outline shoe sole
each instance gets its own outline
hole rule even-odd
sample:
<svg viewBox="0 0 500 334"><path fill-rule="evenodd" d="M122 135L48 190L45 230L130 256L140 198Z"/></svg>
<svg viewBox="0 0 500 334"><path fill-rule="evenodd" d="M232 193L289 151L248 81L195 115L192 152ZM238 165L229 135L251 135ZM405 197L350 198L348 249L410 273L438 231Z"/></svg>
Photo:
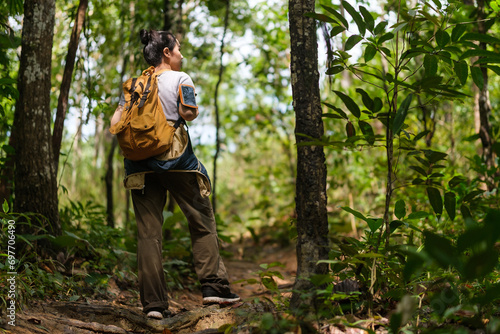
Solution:
<svg viewBox="0 0 500 334"><path fill-rule="evenodd" d="M153 319L157 319L159 320L163 319L163 315L159 312L155 311L152 311L147 314L147 318Z"/></svg>
<svg viewBox="0 0 500 334"><path fill-rule="evenodd" d="M232 304L237 302L241 300L240 298L230 298L212 297L204 297L203 299L203 303L204 305L211 304Z"/></svg>

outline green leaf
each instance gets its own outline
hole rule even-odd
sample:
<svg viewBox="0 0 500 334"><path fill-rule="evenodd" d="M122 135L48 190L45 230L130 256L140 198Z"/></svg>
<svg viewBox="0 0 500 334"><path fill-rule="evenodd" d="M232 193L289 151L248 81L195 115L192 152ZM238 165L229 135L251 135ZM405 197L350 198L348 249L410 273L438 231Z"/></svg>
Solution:
<svg viewBox="0 0 500 334"><path fill-rule="evenodd" d="M427 191L428 198L431 205L438 218L442 215L443 209L443 202L440 191L437 189L433 187L427 187L426 191Z"/></svg>
<svg viewBox="0 0 500 334"><path fill-rule="evenodd" d="M452 265L456 264L457 254L457 250L452 244L450 240L442 236L432 233L428 231L424 231L424 246L426 251L439 265L445 269Z"/></svg>
<svg viewBox="0 0 500 334"><path fill-rule="evenodd" d="M392 40L394 38L394 34L391 32L389 32L383 35L378 39L377 44L380 45L384 43L385 41Z"/></svg>
<svg viewBox="0 0 500 334"><path fill-rule="evenodd" d="M406 118L408 110L412 100L413 95L409 94L401 104L395 116L393 126L393 132L396 136L398 134L402 127Z"/></svg>
<svg viewBox="0 0 500 334"><path fill-rule="evenodd" d="M332 7L331 6L321 5L323 8L335 16L336 19L343 25L345 29L349 29L349 25L346 19L336 10Z"/></svg>
<svg viewBox="0 0 500 334"><path fill-rule="evenodd" d="M366 138L367 142L371 145L373 145L375 141L375 137L374 132L370 124L364 121L359 121L358 124L361 130L361 131Z"/></svg>
<svg viewBox="0 0 500 334"><path fill-rule="evenodd" d="M500 67L491 65L486 65L483 67L485 67L491 70L496 74L500 76Z"/></svg>
<svg viewBox="0 0 500 334"><path fill-rule="evenodd" d="M429 215L430 214L424 211L417 211L415 212L410 213L406 219L408 220L419 219L427 218Z"/></svg>
<svg viewBox="0 0 500 334"><path fill-rule="evenodd" d="M429 162L434 163L439 162L437 161L444 160L448 155L448 154L441 152L430 150L423 150L425 156Z"/></svg>
<svg viewBox="0 0 500 334"><path fill-rule="evenodd" d="M380 219L368 219L367 222L370 229L372 233L376 232L383 224L384 223L383 219L379 218Z"/></svg>
<svg viewBox="0 0 500 334"><path fill-rule="evenodd" d="M2 206L3 210L4 213L8 213L9 211L9 204L5 198Z"/></svg>
<svg viewBox="0 0 500 334"><path fill-rule="evenodd" d="M448 183L448 185L452 188L453 188L459 185L467 182L467 178L466 178L463 176L454 176Z"/></svg>
<svg viewBox="0 0 500 334"><path fill-rule="evenodd" d="M480 67L476 66L471 66L470 71L471 69L471 75L473 80L477 87L481 90L483 90L484 86L484 79L482 71Z"/></svg>
<svg viewBox="0 0 500 334"><path fill-rule="evenodd" d="M473 199L479 195L483 194L484 192L484 190L473 190L465 195L462 200L465 202L469 202L473 200Z"/></svg>
<svg viewBox="0 0 500 334"><path fill-rule="evenodd" d="M396 220L395 220L391 222L389 228L390 226L390 233L392 233L398 228L403 225L405 225L402 221Z"/></svg>
<svg viewBox="0 0 500 334"><path fill-rule="evenodd" d="M365 107L371 111L373 111L374 103L374 102L368 94L368 93L361 88L357 88L356 91L358 93L362 96L362 100Z"/></svg>
<svg viewBox="0 0 500 334"><path fill-rule="evenodd" d="M374 58L377 52L377 50L372 44L368 44L365 49L364 58L365 62L368 62Z"/></svg>
<svg viewBox="0 0 500 334"><path fill-rule="evenodd" d="M422 54L427 54L428 52L426 49L422 48L412 48L403 53L402 58L403 59L408 59L413 58Z"/></svg>
<svg viewBox="0 0 500 334"><path fill-rule="evenodd" d="M450 38L449 34L445 31L440 29L440 30L437 31L435 35L436 41L439 47L443 48L450 42Z"/></svg>
<svg viewBox="0 0 500 334"><path fill-rule="evenodd" d="M454 69L455 73L459 79L461 84L463 85L466 83L468 76L468 66L466 62L462 60L463 61L459 61L455 62Z"/></svg>
<svg viewBox="0 0 500 334"><path fill-rule="evenodd" d="M492 44L500 44L500 39L497 38L490 34L486 34L476 33L469 32L464 35L463 36L460 40L461 41L475 41Z"/></svg>
<svg viewBox="0 0 500 334"><path fill-rule="evenodd" d="M349 96L339 91L332 91L341 99L352 114L357 118L359 118L361 114L360 108L359 108L358 104L353 101Z"/></svg>
<svg viewBox="0 0 500 334"><path fill-rule="evenodd" d="M344 67L340 65L338 65L328 68L325 74L328 75L334 75L339 73L343 71L344 69Z"/></svg>
<svg viewBox="0 0 500 334"><path fill-rule="evenodd" d="M375 21L373 17L369 11L363 6L359 6L359 9L363 17L366 24L367 29L371 32L373 32L374 27L374 23Z"/></svg>
<svg viewBox="0 0 500 334"><path fill-rule="evenodd" d="M413 166L409 166L409 168L414 170L421 174L422 175L426 177L427 177L427 172L422 168L421 167L412 165Z"/></svg>
<svg viewBox="0 0 500 334"><path fill-rule="evenodd" d="M366 222L368 222L369 218L367 218L361 213L357 211L352 209L349 207L341 207L343 210L350 213L356 217Z"/></svg>
<svg viewBox="0 0 500 334"><path fill-rule="evenodd" d="M424 57L424 62L425 76L430 77L435 76L437 72L438 68L438 59L436 56L427 54Z"/></svg>
<svg viewBox="0 0 500 334"><path fill-rule="evenodd" d="M378 97L377 97L373 100L374 104L372 112L375 113L379 112L382 109L383 105L382 99Z"/></svg>
<svg viewBox="0 0 500 334"><path fill-rule="evenodd" d="M446 192L444 196L444 206L449 216L452 221L455 219L456 213L456 196L454 192Z"/></svg>
<svg viewBox="0 0 500 334"><path fill-rule="evenodd" d="M322 116L323 117L335 119L343 119L343 117L339 116L341 115L330 113L323 113Z"/></svg>
<svg viewBox="0 0 500 334"><path fill-rule="evenodd" d="M498 3L495 1L490 1L490 5L493 11L498 13L499 11L500 13L500 7L499 3Z"/></svg>
<svg viewBox="0 0 500 334"><path fill-rule="evenodd" d="M345 112L341 109L331 104L324 102L322 103L328 107L328 108L333 110L339 114L342 118L348 120L348 117Z"/></svg>
<svg viewBox="0 0 500 334"><path fill-rule="evenodd" d="M262 283L267 289L272 290L276 290L278 286L274 279L271 277L262 277Z"/></svg>
<svg viewBox="0 0 500 334"><path fill-rule="evenodd" d="M406 215L406 206L404 200L400 199L395 204L395 209L394 213L397 218L399 219L403 219Z"/></svg>
<svg viewBox="0 0 500 334"><path fill-rule="evenodd" d="M453 28L452 32L451 37L452 42L457 42L462 35L464 34L467 29L467 28L466 24L458 24Z"/></svg>
<svg viewBox="0 0 500 334"><path fill-rule="evenodd" d="M363 36L364 36L366 27L366 25L361 16L355 8L348 2L344 0L342 0L341 3L344 8L351 16L356 24L358 28L359 33Z"/></svg>
<svg viewBox="0 0 500 334"><path fill-rule="evenodd" d="M388 24L388 22L387 21L383 21L379 23L378 23L376 27L374 29L374 35L378 35L383 32L384 32L386 27Z"/></svg>
<svg viewBox="0 0 500 334"><path fill-rule="evenodd" d="M465 222L466 226L470 226L474 224L475 222L473 217L468 206L466 204L462 204L460 207L460 211Z"/></svg>
<svg viewBox="0 0 500 334"><path fill-rule="evenodd" d="M343 26L339 25L332 27L331 31L330 32L330 37L332 37L332 38L346 30Z"/></svg>
<svg viewBox="0 0 500 334"><path fill-rule="evenodd" d="M498 58L496 59L500 59L500 55L498 53L491 51L479 49L470 49L463 53L460 57L461 61L463 59L474 57L489 57L493 59Z"/></svg>
<svg viewBox="0 0 500 334"><path fill-rule="evenodd" d="M351 50L354 46L358 44L363 38L362 36L358 35L351 35L347 40L345 44L345 51Z"/></svg>

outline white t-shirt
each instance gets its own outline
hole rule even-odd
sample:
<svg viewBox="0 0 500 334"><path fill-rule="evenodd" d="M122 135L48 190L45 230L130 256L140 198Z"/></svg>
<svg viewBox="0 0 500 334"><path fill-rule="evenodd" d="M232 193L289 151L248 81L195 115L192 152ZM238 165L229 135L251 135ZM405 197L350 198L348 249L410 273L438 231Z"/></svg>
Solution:
<svg viewBox="0 0 500 334"><path fill-rule="evenodd" d="M178 71L165 71L158 76L158 92L162 107L167 120L176 121L178 120L180 116L178 111L179 91L179 87L181 84L193 86L194 87L193 81L187 73ZM122 92L119 103L120 106L125 105L125 99Z"/></svg>
<svg viewBox="0 0 500 334"><path fill-rule="evenodd" d="M159 97L167 120L177 121L180 116L178 111L179 91L179 86L183 84L195 87L193 82L189 75L184 72L176 71L165 71L158 76L158 81Z"/></svg>

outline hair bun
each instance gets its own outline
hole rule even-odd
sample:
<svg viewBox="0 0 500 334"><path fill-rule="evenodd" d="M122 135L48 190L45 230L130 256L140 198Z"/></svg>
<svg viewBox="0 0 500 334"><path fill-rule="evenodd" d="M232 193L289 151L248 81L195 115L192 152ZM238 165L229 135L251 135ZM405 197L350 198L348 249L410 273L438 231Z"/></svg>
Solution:
<svg viewBox="0 0 500 334"><path fill-rule="evenodd" d="M142 43L146 45L148 44L151 39L150 32L149 32L143 28L140 32L140 38Z"/></svg>

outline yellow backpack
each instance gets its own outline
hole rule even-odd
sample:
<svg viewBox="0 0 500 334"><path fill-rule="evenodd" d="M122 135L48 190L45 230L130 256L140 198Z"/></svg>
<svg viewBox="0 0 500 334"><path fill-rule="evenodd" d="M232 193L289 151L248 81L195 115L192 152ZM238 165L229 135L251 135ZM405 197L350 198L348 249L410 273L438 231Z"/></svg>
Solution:
<svg viewBox="0 0 500 334"><path fill-rule="evenodd" d="M160 102L158 92L158 81L157 76L164 71L154 72L154 66L142 71L142 75L137 78L131 78L123 84L123 89L126 103L120 121L111 127L109 131L117 136L118 142L125 158L135 161L146 159L163 153L171 147L175 130L180 124L181 117L172 127L167 121Z"/></svg>

